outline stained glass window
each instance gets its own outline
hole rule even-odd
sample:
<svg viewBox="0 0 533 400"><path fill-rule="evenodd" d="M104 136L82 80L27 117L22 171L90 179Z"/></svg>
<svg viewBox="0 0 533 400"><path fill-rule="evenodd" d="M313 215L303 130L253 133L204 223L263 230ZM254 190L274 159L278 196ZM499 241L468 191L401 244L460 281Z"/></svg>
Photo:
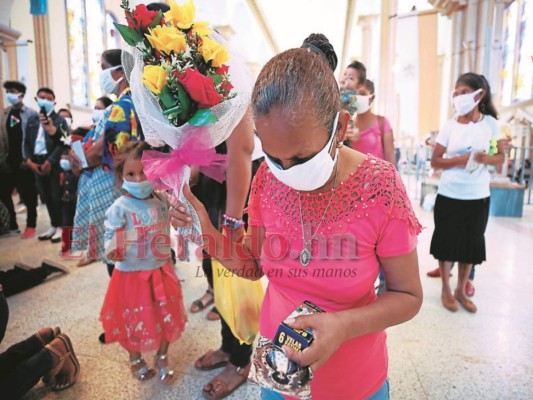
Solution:
<svg viewBox="0 0 533 400"><path fill-rule="evenodd" d="M522 16L519 29L520 41L520 46L517 76L515 84L516 92L515 100L518 101L530 100L533 96L533 0L524 0L522 7Z"/></svg>
<svg viewBox="0 0 533 400"><path fill-rule="evenodd" d="M100 56L107 46L106 35L106 18L104 0L66 0L70 68L72 104L77 106L90 107L101 94L99 82L100 66Z"/></svg>
<svg viewBox="0 0 533 400"><path fill-rule="evenodd" d="M514 67L516 40L517 14L518 8L516 0L506 9L505 16L505 30L503 54L502 85L502 90L501 95L503 105L508 105L511 103L513 95L513 87Z"/></svg>
<svg viewBox="0 0 533 400"><path fill-rule="evenodd" d="M502 105L508 105L512 103L531 99L533 95L533 20L530 18L533 13L533 0L516 0L506 9L505 18L505 23L506 27L504 41L503 63L502 76Z"/></svg>

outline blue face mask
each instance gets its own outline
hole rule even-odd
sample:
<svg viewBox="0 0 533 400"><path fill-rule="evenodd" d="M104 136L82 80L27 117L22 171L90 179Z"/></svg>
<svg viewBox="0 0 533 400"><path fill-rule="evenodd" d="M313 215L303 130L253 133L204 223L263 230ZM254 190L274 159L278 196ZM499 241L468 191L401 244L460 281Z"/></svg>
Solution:
<svg viewBox="0 0 533 400"><path fill-rule="evenodd" d="M12 105L16 105L20 103L21 101L21 99L20 94L12 93L7 93L6 96L8 102Z"/></svg>
<svg viewBox="0 0 533 400"><path fill-rule="evenodd" d="M131 195L139 199L145 199L149 197L153 192L153 188L149 181L136 182L128 181L124 179L123 182L122 188Z"/></svg>
<svg viewBox="0 0 533 400"><path fill-rule="evenodd" d="M55 103L51 101L44 99L39 98L38 97L37 102L39 108L44 107L47 113L50 113L54 108Z"/></svg>

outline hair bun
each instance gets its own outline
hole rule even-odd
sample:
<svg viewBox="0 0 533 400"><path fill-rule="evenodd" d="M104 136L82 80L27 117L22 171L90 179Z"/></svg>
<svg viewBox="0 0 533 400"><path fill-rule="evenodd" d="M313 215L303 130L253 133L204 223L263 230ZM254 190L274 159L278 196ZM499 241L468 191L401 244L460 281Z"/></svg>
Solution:
<svg viewBox="0 0 533 400"><path fill-rule="evenodd" d="M335 51L333 47L326 36L322 34L317 33L313 33L308 36L304 41L301 47L306 48L316 52L320 52L323 56L324 55L330 67L334 71L336 68L338 63L338 59Z"/></svg>

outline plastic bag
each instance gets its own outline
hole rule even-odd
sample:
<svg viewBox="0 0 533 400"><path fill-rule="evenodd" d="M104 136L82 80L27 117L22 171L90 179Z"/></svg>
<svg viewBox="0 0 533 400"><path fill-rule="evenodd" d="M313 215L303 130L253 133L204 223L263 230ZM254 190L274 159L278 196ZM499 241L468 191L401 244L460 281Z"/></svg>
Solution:
<svg viewBox="0 0 533 400"><path fill-rule="evenodd" d="M214 294L215 296L215 304L218 311L230 328L233 334L241 343L252 344L259 330L260 311L264 296L263 286L259 280L253 281L238 277L237 275L228 270L216 260L212 260Z"/></svg>

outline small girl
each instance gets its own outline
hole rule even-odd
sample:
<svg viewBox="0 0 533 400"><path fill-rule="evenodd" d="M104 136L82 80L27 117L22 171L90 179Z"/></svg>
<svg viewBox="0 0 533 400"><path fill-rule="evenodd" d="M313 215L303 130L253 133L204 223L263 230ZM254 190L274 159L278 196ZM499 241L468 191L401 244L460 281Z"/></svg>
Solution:
<svg viewBox="0 0 533 400"><path fill-rule="evenodd" d="M141 161L142 154L149 146L143 142L132 142L122 148L115 161L115 178L122 183L123 195L116 200L106 212L106 230L105 239L107 257L116 261L115 267L102 308L100 317L105 333L106 343L116 341L129 352L132 372L136 378L142 381L152 378L156 373L142 358L142 352L157 350L155 358L155 366L159 371L160 380L168 382L174 375L174 371L168 368L167 354L169 342L179 339L186 323L186 315L182 301L182 293L179 281L173 269L170 254L170 242L168 216L169 204L166 196L162 193L155 193L144 173Z"/></svg>

